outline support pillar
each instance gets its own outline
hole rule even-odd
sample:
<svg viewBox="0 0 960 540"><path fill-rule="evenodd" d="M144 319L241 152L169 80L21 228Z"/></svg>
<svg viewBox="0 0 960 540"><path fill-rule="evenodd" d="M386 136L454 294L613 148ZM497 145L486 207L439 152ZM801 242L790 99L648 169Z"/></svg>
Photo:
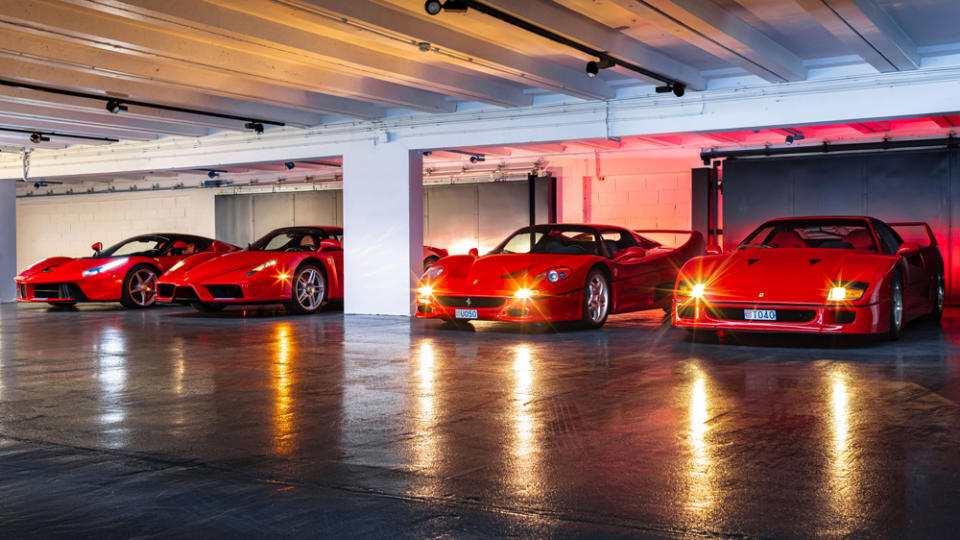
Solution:
<svg viewBox="0 0 960 540"><path fill-rule="evenodd" d="M16 223L16 180L0 180L0 303L11 302L15 301L15 291L14 278L16 274L17 264Z"/></svg>
<svg viewBox="0 0 960 540"><path fill-rule="evenodd" d="M359 143L350 146L343 156L344 270L345 293L344 310L347 314L411 315L414 308L415 287L423 269L423 199L422 154L396 144Z"/></svg>

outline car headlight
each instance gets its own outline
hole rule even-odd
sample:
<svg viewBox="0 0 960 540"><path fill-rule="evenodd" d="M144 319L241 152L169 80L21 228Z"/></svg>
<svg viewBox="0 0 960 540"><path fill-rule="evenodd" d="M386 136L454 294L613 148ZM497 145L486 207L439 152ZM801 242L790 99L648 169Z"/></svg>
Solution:
<svg viewBox="0 0 960 540"><path fill-rule="evenodd" d="M540 291L526 288L520 288L514 293L514 297L518 299L528 299L534 296L538 296Z"/></svg>
<svg viewBox="0 0 960 540"><path fill-rule="evenodd" d="M444 267L439 265L433 265L424 273L421 279L424 280L430 279L429 280L437 279L444 271Z"/></svg>
<svg viewBox="0 0 960 540"><path fill-rule="evenodd" d="M551 283L563 280L570 276L572 273L571 269L564 267L557 267L546 270L537 275L536 279L542 280L544 279Z"/></svg>
<svg viewBox="0 0 960 540"><path fill-rule="evenodd" d="M858 300L863 296L869 285L864 282L842 281L832 283L827 296L827 301L834 302L846 302Z"/></svg>
<svg viewBox="0 0 960 540"><path fill-rule="evenodd" d="M185 265L186 261L187 260L182 260L178 262L167 271L168 273L173 272Z"/></svg>
<svg viewBox="0 0 960 540"><path fill-rule="evenodd" d="M256 267L245 274L245 276L250 276L259 272L265 269L274 266L279 262L276 260L270 260Z"/></svg>
<svg viewBox="0 0 960 540"><path fill-rule="evenodd" d="M117 259L96 267L83 271L81 276L86 277L95 275L115 269L125 264L128 259L124 258L120 259Z"/></svg>
<svg viewBox="0 0 960 540"><path fill-rule="evenodd" d="M432 302L433 292L433 288L428 285L420 285L417 290L417 297L418 303L423 304L428 304Z"/></svg>
<svg viewBox="0 0 960 540"><path fill-rule="evenodd" d="M676 291L677 295L687 297L698 299L702 298L706 291L706 287L704 283L702 283L686 280L681 282Z"/></svg>

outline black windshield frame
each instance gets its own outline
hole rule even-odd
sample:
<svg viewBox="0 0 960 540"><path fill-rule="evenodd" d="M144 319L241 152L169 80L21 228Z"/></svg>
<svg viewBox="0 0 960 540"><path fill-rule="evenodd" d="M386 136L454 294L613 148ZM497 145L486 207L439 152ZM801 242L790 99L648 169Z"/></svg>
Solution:
<svg viewBox="0 0 960 540"><path fill-rule="evenodd" d="M257 240L248 247L247 251L267 251L263 249L271 240L280 235L297 234L301 237L306 234L313 236L318 242L315 247L319 248L319 242L325 239L331 238L331 235L338 235L342 237L342 229L329 229L313 227L288 227L286 228L276 229L268 233ZM292 246L284 245L281 249L272 251L283 251Z"/></svg>
<svg viewBox="0 0 960 540"><path fill-rule="evenodd" d="M537 242L533 250L525 253L517 253L526 255L533 254L558 254L550 252L538 252L536 248L545 246L544 241L551 237L547 233L552 230L559 230L565 233L569 232L583 234L589 234L593 236L593 242L599 251L599 253L564 253L564 255L578 255L606 256L605 249L599 230L594 227L581 225L573 225L553 224L551 225L539 225L521 228L510 235L493 250L488 254L515 254L512 252L504 253L505 246L508 245L513 238L519 235L534 235L538 233L543 235Z"/></svg>
<svg viewBox="0 0 960 540"><path fill-rule="evenodd" d="M130 254L121 255L124 257L140 256L147 257L158 257L176 241L176 239L162 235L142 235L125 239L109 247L102 251L93 258L110 258L115 256L112 254L122 247L132 242L145 240L158 242L159 248L152 250Z"/></svg>
<svg viewBox="0 0 960 540"><path fill-rule="evenodd" d="M742 249L748 247L773 247L765 244L780 230L790 230L824 226L839 227L848 226L862 228L870 233L873 244L873 251L878 251L878 240L876 232L868 218L829 217L821 218L803 218L771 220L762 224L755 229L738 245L736 249ZM756 238L765 228L773 228L766 238L760 239ZM838 248L833 247L825 249L856 249L854 248ZM807 249L814 249L812 245Z"/></svg>

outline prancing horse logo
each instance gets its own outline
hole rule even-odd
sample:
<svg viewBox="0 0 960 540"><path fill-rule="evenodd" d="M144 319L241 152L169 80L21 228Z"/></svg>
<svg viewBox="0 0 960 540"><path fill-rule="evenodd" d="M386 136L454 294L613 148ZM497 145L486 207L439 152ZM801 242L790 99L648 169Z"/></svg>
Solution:
<svg viewBox="0 0 960 540"><path fill-rule="evenodd" d="M471 299L469 298L467 298L466 301L466 305L470 306L472 303Z"/></svg>

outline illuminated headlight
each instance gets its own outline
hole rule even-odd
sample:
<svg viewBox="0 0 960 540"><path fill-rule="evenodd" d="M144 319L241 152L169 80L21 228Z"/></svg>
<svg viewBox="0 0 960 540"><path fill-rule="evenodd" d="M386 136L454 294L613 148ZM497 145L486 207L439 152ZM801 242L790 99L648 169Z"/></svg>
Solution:
<svg viewBox="0 0 960 540"><path fill-rule="evenodd" d="M677 289L677 295L698 299L702 298L705 293L705 283L695 283L683 281Z"/></svg>
<svg viewBox="0 0 960 540"><path fill-rule="evenodd" d="M864 294L869 284L862 282L836 282L832 284L828 293L827 300L831 302L854 301L860 299Z"/></svg>
<svg viewBox="0 0 960 540"><path fill-rule="evenodd" d="M427 304L431 303L433 294L433 290L431 286L427 285L421 285L417 290L417 297L419 303Z"/></svg>
<svg viewBox="0 0 960 540"><path fill-rule="evenodd" d="M121 259L117 259L96 267L83 271L81 276L86 277L95 275L115 269L123 265L128 261L125 257Z"/></svg>
<svg viewBox="0 0 960 540"><path fill-rule="evenodd" d="M539 295L539 291L525 288L521 288L515 292L514 297L518 299L528 299L534 296Z"/></svg>
<svg viewBox="0 0 960 540"><path fill-rule="evenodd" d="M173 272L182 267L186 262L186 260L182 260L178 262L167 271L168 273Z"/></svg>
<svg viewBox="0 0 960 540"><path fill-rule="evenodd" d="M276 260L270 260L256 267L245 274L245 276L250 276L259 272L265 269L274 266L279 262Z"/></svg>

